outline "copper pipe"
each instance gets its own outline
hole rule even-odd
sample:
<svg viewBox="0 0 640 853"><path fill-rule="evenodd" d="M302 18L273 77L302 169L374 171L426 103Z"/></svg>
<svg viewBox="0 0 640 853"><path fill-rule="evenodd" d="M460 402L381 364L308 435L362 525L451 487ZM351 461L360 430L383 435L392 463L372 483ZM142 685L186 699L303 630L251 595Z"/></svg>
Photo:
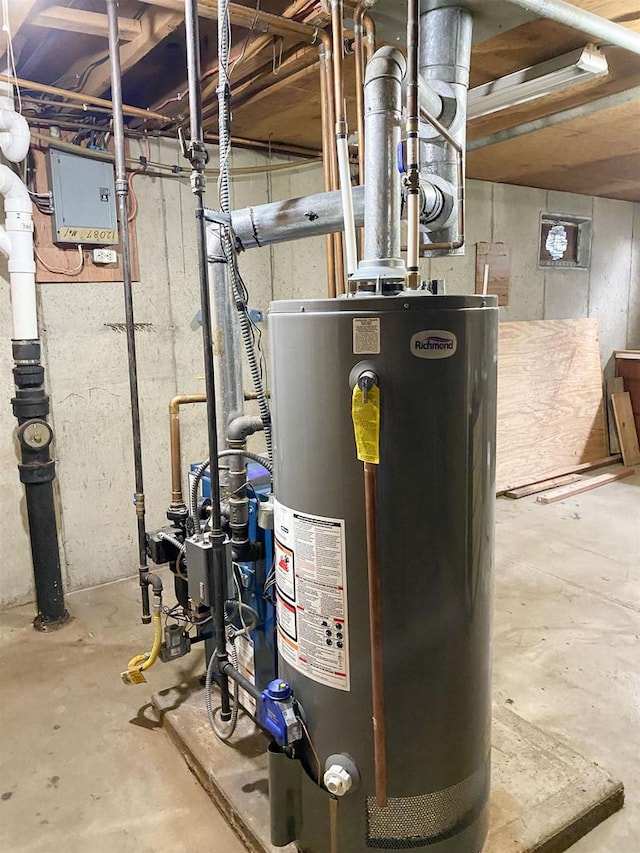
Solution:
<svg viewBox="0 0 640 853"><path fill-rule="evenodd" d="M335 127L334 72L333 62L326 62L326 69L327 79L326 83L327 101L327 112L330 172L331 190L339 189L338 173L337 150L333 140L333 128ZM342 234L338 231L334 236L334 254L336 274L336 293L343 293L345 277ZM331 56L331 41L326 31L321 31L326 38L325 47Z"/></svg>
<svg viewBox="0 0 640 853"><path fill-rule="evenodd" d="M343 0L331 0L331 26L333 45L334 93L335 100L336 134L346 132L346 106L344 92L343 53L344 49L343 44L344 39L343 18Z"/></svg>
<svg viewBox="0 0 640 853"><path fill-rule="evenodd" d="M369 597L370 647L371 665L372 697L376 802L381 809L387 805L387 777L386 732L384 694L384 680L382 630L382 602L379 561L377 521L378 517L377 498L377 465L364 462L364 484L368 585Z"/></svg>
<svg viewBox="0 0 640 853"><path fill-rule="evenodd" d="M112 108L112 101L80 92L75 92L8 75L3 73L0 78L8 81L18 86L47 94L62 96L67 99L97 106ZM135 116L146 119L151 119L165 123L173 123L174 119L146 109L123 105L122 110L125 115Z"/></svg>
<svg viewBox="0 0 640 853"><path fill-rule="evenodd" d="M324 186L325 192L333 189L332 182L330 156L332 140L329 118L328 101L328 81L327 68L331 63L331 57L327 52L324 44L320 49L320 90L323 166ZM327 277L328 296L335 299L336 293L335 234L328 234L325 238Z"/></svg>
<svg viewBox="0 0 640 853"><path fill-rule="evenodd" d="M343 28L343 0L331 0L331 21L333 70L334 120L331 126L335 128L335 135L336 139L347 132L346 114L346 105L344 93L343 48L344 33ZM343 295L345 291L345 270L342 233L338 232L334 238L337 275L337 295ZM340 189L337 152L337 142L332 145L332 156L334 163L334 189Z"/></svg>
<svg viewBox="0 0 640 853"><path fill-rule="evenodd" d="M172 491L171 502L171 507L184 507L181 478L182 477L181 464L180 430L179 413L181 405L206 402L206 395L180 395L173 398L169 404L170 430L170 453L171 475L171 487Z"/></svg>
<svg viewBox="0 0 640 853"><path fill-rule="evenodd" d="M364 42L365 46L366 60L368 63L372 58L376 49L376 26L374 20L368 12L364 12L362 16L362 22L367 36Z"/></svg>
<svg viewBox="0 0 640 853"><path fill-rule="evenodd" d="M360 185L364 185L365 175L364 99L364 59L362 34L363 30L362 19L365 7L361 4L355 9L353 18L354 28L354 42L355 78L357 124L358 146L359 181Z"/></svg>

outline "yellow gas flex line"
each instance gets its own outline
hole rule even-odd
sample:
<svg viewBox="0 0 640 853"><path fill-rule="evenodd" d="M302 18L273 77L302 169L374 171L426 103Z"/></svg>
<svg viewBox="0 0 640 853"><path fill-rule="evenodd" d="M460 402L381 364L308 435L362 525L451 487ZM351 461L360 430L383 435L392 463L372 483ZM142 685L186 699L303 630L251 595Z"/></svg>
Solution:
<svg viewBox="0 0 640 853"><path fill-rule="evenodd" d="M130 685L147 682L143 673L154 665L159 655L162 643L162 617L161 613L162 603L161 595L154 595L153 614L154 636L152 649L147 653L137 655L131 658L127 666L127 670L120 674L125 684Z"/></svg>

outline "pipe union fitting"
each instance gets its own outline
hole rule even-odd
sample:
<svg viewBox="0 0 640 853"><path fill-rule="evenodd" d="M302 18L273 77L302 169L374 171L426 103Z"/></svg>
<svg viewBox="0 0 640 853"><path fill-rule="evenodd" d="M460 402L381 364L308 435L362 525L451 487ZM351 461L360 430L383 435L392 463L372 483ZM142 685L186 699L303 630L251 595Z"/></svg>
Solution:
<svg viewBox="0 0 640 853"><path fill-rule="evenodd" d="M332 764L325 772L323 781L326 788L332 795L339 797L346 795L352 787L353 781L351 776L345 768L337 764Z"/></svg>

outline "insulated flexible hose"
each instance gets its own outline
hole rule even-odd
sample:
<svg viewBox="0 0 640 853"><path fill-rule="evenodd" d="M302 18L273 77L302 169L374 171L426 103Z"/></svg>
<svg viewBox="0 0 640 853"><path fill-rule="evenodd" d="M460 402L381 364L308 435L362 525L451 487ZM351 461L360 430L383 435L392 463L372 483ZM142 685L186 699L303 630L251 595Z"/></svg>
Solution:
<svg viewBox="0 0 640 853"><path fill-rule="evenodd" d="M128 663L126 671L122 673L122 678L125 683L129 685L146 682L143 672L149 669L156 662L161 648L162 640L162 619L159 606L154 605L153 623L154 627L154 638L152 647L149 653L134 656Z"/></svg>

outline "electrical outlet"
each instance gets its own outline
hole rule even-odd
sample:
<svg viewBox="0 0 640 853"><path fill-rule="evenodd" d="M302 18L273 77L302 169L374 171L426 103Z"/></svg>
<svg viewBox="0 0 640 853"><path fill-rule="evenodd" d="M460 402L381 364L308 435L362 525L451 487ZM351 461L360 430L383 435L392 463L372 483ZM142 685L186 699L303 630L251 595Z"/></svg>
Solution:
<svg viewBox="0 0 640 853"><path fill-rule="evenodd" d="M117 263L117 254L115 250L102 248L93 248L93 262L96 264L108 264Z"/></svg>

